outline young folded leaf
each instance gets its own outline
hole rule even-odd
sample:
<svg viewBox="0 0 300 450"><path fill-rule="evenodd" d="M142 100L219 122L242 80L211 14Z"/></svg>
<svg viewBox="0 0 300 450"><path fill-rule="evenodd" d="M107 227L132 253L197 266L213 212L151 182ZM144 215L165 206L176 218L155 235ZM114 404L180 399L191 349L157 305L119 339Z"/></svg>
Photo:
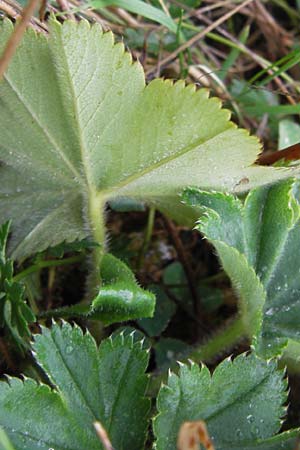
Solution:
<svg viewBox="0 0 300 450"><path fill-rule="evenodd" d="M190 222L196 218L190 207L183 215L178 195L183 188L191 183L207 189L234 190L240 191L287 176L298 169L275 169L253 165L260 151L258 141L229 121L229 112L222 109L219 99L209 99L207 90L195 90L194 86L185 87L184 82L154 80L146 88L143 70L140 64L134 63L122 44L114 44L112 33L103 33L98 25L89 26L87 22L65 21L63 25L53 19L50 24L50 37L38 35L31 29L27 31L0 85L0 161L0 216L3 221L10 219L13 224L13 238L10 243L10 250L14 258L21 258L64 241L68 242L91 235L96 242L104 244L104 208L107 201L120 197L139 199L152 204L178 218ZM5 19L0 26L0 52L13 30L12 23Z"/></svg>
<svg viewBox="0 0 300 450"><path fill-rule="evenodd" d="M135 341L133 334L125 336L121 334L103 341L98 349L94 340L88 332L84 334L78 326L73 327L66 323L61 326L54 325L51 330L43 327L42 334L36 336L34 346L36 360L43 369L51 382L56 387L52 390L44 384L37 384L34 380L26 379L9 378L8 382L0 381L0 425L5 431L16 450L39 450L44 449L101 450L102 446L92 423L99 421L105 429L115 449L141 450L144 446L150 403L144 396L147 385L147 377L145 373L148 363L148 351L143 348L143 341Z"/></svg>
<svg viewBox="0 0 300 450"><path fill-rule="evenodd" d="M92 303L89 315L92 318L99 318L103 323L108 324L145 317L153 317L155 306L155 295L150 291L142 289L138 284L131 270L122 261L110 254L106 254L103 258L103 262L101 268L101 276L103 283L97 296Z"/></svg>
<svg viewBox="0 0 300 450"><path fill-rule="evenodd" d="M155 295L148 290L142 289L138 284L133 273L126 264L111 254L108 253L103 256L101 268L101 274L102 284L98 294L91 304L80 304L48 311L43 315L47 316L68 318L79 316L84 316L90 319L101 320L104 324L108 325L113 323L120 322L153 316L155 308Z"/></svg>
<svg viewBox="0 0 300 450"><path fill-rule="evenodd" d="M215 370L212 376L205 366L200 367L193 363L189 365L180 365L179 375L170 374L167 385L163 385L160 390L157 401L158 415L154 421L154 432L157 439L156 450L175 450L179 430L182 424L187 421L193 421L204 420L207 426L209 435L214 445L216 450L252 450L256 449L267 450L294 450L297 436L300 430L294 430L274 436L279 430L281 426L281 419L285 412L283 405L287 398L286 387L286 382L283 378L283 372L278 370L274 361L266 362L252 355L247 356L243 354L232 361L228 359L222 362Z"/></svg>
<svg viewBox="0 0 300 450"><path fill-rule="evenodd" d="M213 244L216 248L224 269L228 274L239 297L239 304L246 331L252 337L255 349L261 356L268 357L280 354L290 338L300 343L300 254L298 250L300 243L300 208L296 199L299 186L292 181L286 181L271 187L262 187L250 192L244 203L230 195L212 192L208 193L193 188L185 190L184 199L191 205L201 206L205 214L199 221L197 227Z"/></svg>

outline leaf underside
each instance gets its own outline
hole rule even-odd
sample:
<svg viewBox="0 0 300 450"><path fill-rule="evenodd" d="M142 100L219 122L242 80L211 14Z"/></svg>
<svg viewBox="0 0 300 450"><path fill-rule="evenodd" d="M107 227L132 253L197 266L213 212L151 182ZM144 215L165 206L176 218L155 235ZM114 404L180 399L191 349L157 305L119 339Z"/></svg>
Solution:
<svg viewBox="0 0 300 450"><path fill-rule="evenodd" d="M64 241L68 242L83 238L90 234L91 219L87 205L96 200L104 202L119 197L141 199L189 223L196 217L191 208L180 206L178 194L185 186L192 184L208 189L239 191L284 177L299 169L280 169L252 166L260 150L258 141L229 121L229 112L221 109L220 100L209 99L207 90L196 91L194 86L185 87L182 81L177 82L154 80L146 88L142 66L133 62L122 44L114 44L112 33L103 33L98 25L89 26L84 20L78 24L68 20L62 25L52 19L49 38L29 28L0 86L0 174L1 178L0 199L0 216L3 221L11 218L13 225L13 238L10 244L10 251L14 258L21 258ZM5 19L1 25L0 52L13 30L12 23Z"/></svg>
<svg viewBox="0 0 300 450"><path fill-rule="evenodd" d="M257 352L266 357L280 354L290 338L300 343L300 332L299 328L300 318L300 256L298 250L300 246L300 208L296 198L299 198L299 185L291 181L285 181L275 186L258 188L249 193L244 204L233 196L220 193L209 193L194 189L187 189L183 197L190 204L201 206L207 215L202 217L197 227L215 245L224 268L229 275L239 297L241 313L248 331L253 338L254 346Z"/></svg>
<svg viewBox="0 0 300 450"><path fill-rule="evenodd" d="M282 417L285 411L283 405L287 398L286 384L281 371L276 370L276 363L272 361L267 363L252 355L248 356L244 354L239 356L233 361L225 360L216 368L212 376L205 366L201 368L193 363L189 365L180 365L179 375L170 374L167 385L161 387L157 402L159 413L154 422L154 430L157 440L156 446L157 450L175 450L177 435L182 422L204 420L216 450L250 450L254 449L275 450L283 449L288 450L293 450L299 429L273 436L279 431Z"/></svg>
<svg viewBox="0 0 300 450"><path fill-rule="evenodd" d="M0 382L0 424L17 450L37 450L53 448L57 450L100 450L102 447L93 427L95 420L100 421L106 430L115 448L139 450L144 446L150 402L144 396L147 384L147 377L145 373L148 363L148 352L143 348L143 341L135 341L134 336L121 334L103 341L98 349L92 337L88 332L84 334L78 326L73 327L66 323L61 326L54 325L51 330L43 328L42 335L37 335L34 344L35 357L56 389L52 390L47 386L30 379L21 380L16 378L9 378L7 382Z"/></svg>

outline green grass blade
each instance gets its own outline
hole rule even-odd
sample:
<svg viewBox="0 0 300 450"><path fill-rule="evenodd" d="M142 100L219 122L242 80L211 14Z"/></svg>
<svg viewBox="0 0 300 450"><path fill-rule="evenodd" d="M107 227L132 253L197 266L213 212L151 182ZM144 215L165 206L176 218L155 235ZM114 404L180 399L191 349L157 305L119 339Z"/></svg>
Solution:
<svg viewBox="0 0 300 450"><path fill-rule="evenodd" d="M160 24L168 28L171 32L177 33L177 24L163 11L151 5L147 4L142 1L138 0L93 0L90 4L95 8L104 8L109 6L113 6L122 8L132 13L140 15L144 17Z"/></svg>

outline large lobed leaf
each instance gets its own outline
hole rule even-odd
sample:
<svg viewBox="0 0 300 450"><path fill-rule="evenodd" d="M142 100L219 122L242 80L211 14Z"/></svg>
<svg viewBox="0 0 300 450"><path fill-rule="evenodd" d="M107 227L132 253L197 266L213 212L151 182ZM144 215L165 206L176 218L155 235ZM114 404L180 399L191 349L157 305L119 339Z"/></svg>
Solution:
<svg viewBox="0 0 300 450"><path fill-rule="evenodd" d="M196 91L194 86L185 87L184 82L154 80L146 88L142 66L133 62L122 44L114 44L112 33L103 33L98 25L89 26L84 20L79 24L67 20L63 25L52 19L50 27L50 37L35 34L32 28L28 30L0 86L0 174L1 178L0 201L0 220L12 219L14 235L9 248L14 258L20 258L62 242L85 238L93 230L101 208L106 201L122 196L145 200L185 221L196 218L191 209L183 212L179 205L178 192L187 185L192 184L206 188L241 191L286 176L296 169L280 169L252 166L260 150L258 141L229 121L229 112L221 109L220 100L208 98L207 90ZM0 52L13 30L13 25L6 19L1 25Z"/></svg>
<svg viewBox="0 0 300 450"><path fill-rule="evenodd" d="M115 448L122 450L141 450L144 444L150 403L144 396L147 385L147 378L145 371L148 364L148 351L143 348L143 341L135 341L134 336L119 334L102 342L98 350L94 340L88 332L84 334L78 326L72 327L66 323L61 326L54 325L51 330L43 328L42 335L36 335L34 346L36 359L54 386L54 390L43 384L38 384L30 379L9 378L7 382L0 382L0 424L17 450L37 450L54 448L56 450L94 450L102 448L93 426L94 421L100 421L108 433Z"/></svg>
<svg viewBox="0 0 300 450"><path fill-rule="evenodd" d="M216 248L224 268L230 277L239 297L240 307L247 331L253 338L256 351L267 357L279 354L290 339L300 342L299 324L300 320L300 255L298 250L300 246L300 207L296 200L298 187L293 181L286 181L272 187L261 187L249 193L244 203L230 195L219 193L207 193L194 188L186 190L183 198L192 205L202 205L207 217L202 217L197 227L213 244Z"/></svg>
<svg viewBox="0 0 300 450"><path fill-rule="evenodd" d="M267 450L294 450L299 429L273 436L279 431L281 424L281 419L285 411L283 404L286 400L286 383L283 379L283 372L276 370L276 364L273 360L268 363L252 355L248 356L242 354L232 361L228 359L222 362L215 370L212 376L206 366L200 367L193 363L189 365L180 365L179 374L170 373L167 384L161 387L157 402L159 414L154 421L154 430L157 440L156 446L157 450L174 450L176 446L177 435L181 425L187 421L204 420L216 450L252 450L256 449Z"/></svg>

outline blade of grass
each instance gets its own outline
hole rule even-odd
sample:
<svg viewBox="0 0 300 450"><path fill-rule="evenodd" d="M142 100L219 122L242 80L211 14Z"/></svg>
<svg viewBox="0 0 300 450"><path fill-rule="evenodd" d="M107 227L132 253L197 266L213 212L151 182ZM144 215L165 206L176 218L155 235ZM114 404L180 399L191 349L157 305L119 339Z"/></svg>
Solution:
<svg viewBox="0 0 300 450"><path fill-rule="evenodd" d="M245 106L245 110L250 114L264 114L266 113L270 115L280 115L278 114L287 115L300 114L300 104L290 105L277 105L259 104L261 105Z"/></svg>
<svg viewBox="0 0 300 450"><path fill-rule="evenodd" d="M291 52L287 55L272 64L267 68L262 70L249 80L249 83L253 83L263 75L268 73L269 70L273 70L275 71L262 80L256 85L263 86L267 84L271 81L299 63L300 59L300 52L298 49Z"/></svg>
<svg viewBox="0 0 300 450"><path fill-rule="evenodd" d="M219 77L223 82L225 78L226 78L227 74L230 69L235 63L241 52L241 48L232 48L228 56L222 65L220 69ZM239 36L239 39L242 44L245 44L248 38L250 30L250 26L246 26L242 31Z"/></svg>
<svg viewBox="0 0 300 450"><path fill-rule="evenodd" d="M160 24L164 26L174 33L177 33L177 25L170 16L167 15L164 11L146 3L140 0L92 0L89 4L94 8L98 9L107 7L112 6L122 8L132 13L140 15L144 17Z"/></svg>

